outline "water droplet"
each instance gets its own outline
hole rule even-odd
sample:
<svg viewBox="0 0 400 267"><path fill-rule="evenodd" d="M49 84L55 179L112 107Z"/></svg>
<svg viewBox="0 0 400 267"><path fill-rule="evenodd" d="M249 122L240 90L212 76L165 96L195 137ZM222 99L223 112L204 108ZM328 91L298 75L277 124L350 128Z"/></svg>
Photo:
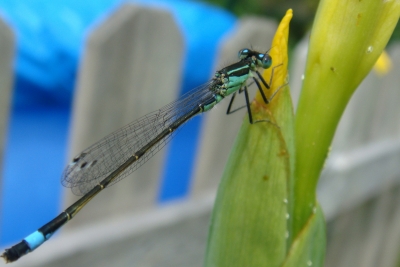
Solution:
<svg viewBox="0 0 400 267"><path fill-rule="evenodd" d="M317 211L317 208L315 206L313 209L313 210L314 215Z"/></svg>
<svg viewBox="0 0 400 267"><path fill-rule="evenodd" d="M289 200L285 199L284 198L283 203L287 204L289 202L287 201Z"/></svg>
<svg viewBox="0 0 400 267"><path fill-rule="evenodd" d="M302 75L301 76L301 80L304 80L305 76L304 74Z"/></svg>
<svg viewBox="0 0 400 267"><path fill-rule="evenodd" d="M287 213L286 215L286 219L289 219L290 218L290 214Z"/></svg>
<svg viewBox="0 0 400 267"><path fill-rule="evenodd" d="M367 53L371 53L373 50L373 46L368 46L367 51Z"/></svg>
<svg viewBox="0 0 400 267"><path fill-rule="evenodd" d="M312 266L312 261L309 260L307 263L308 266Z"/></svg>
<svg viewBox="0 0 400 267"><path fill-rule="evenodd" d="M289 237L289 233L290 232L286 231L285 238L288 239Z"/></svg>

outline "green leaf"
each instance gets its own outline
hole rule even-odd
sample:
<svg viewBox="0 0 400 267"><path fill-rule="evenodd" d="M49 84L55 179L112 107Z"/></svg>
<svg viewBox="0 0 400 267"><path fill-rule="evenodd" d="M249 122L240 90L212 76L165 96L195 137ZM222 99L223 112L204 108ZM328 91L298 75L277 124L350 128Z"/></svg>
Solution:
<svg viewBox="0 0 400 267"><path fill-rule="evenodd" d="M293 116L289 91L286 86L274 100L276 109L280 110L279 115L276 119L269 111L258 105L255 100L252 104L252 114L255 115L255 120L269 120L269 122L260 122L249 126L248 117L244 117L244 123L240 131L231 154L219 188L211 222L205 266L280 266L286 256L289 236L288 223L291 216L288 204L292 201L289 197L288 182L290 178L290 155L288 151L293 151L285 141L285 135L293 135Z"/></svg>

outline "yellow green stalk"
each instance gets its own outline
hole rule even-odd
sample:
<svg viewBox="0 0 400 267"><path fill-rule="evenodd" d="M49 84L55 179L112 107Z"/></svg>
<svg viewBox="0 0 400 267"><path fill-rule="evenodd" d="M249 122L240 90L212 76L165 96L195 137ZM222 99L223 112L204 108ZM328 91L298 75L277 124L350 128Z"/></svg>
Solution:
<svg viewBox="0 0 400 267"><path fill-rule="evenodd" d="M351 96L357 87L369 72L385 47L399 18L400 12L400 0L361 1L347 0L322 0L319 5L311 34L305 77L296 115L295 131L296 147L294 202L294 209L293 232L296 237L309 219L316 204L316 188L318 179L327 156L334 133L341 116Z"/></svg>

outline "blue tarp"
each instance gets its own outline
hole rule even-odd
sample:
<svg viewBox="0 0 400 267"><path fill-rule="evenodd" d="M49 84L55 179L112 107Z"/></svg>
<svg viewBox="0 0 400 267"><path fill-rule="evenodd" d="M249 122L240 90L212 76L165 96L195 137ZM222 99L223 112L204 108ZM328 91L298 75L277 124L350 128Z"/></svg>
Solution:
<svg viewBox="0 0 400 267"><path fill-rule="evenodd" d="M78 0L58 1L49 0L21 1L0 0L0 16L12 27L16 37L17 46L15 65L15 82L12 108L4 160L3 183L1 197L0 245L10 244L21 239L51 219L60 212L62 195L60 178L64 166L72 95L76 76L78 61L82 52L85 38L98 22L106 18L125 1L117 0L107 0L85 1ZM186 47L182 86L182 93L208 80L211 74L217 46L222 36L232 28L236 19L230 14L222 10L205 4L182 1L140 1L144 5L162 6L172 12L183 34ZM201 117L197 117L188 123L169 147L168 154L173 155L180 154L179 159L167 161L159 196L160 202L184 196L188 193L195 155ZM195 72L192 66L196 66Z"/></svg>

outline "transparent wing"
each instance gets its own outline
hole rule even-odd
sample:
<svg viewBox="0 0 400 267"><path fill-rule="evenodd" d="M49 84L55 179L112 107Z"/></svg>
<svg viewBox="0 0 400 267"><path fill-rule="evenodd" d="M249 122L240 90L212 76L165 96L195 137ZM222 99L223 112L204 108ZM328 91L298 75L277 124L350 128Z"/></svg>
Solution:
<svg viewBox="0 0 400 267"><path fill-rule="evenodd" d="M198 105L213 98L214 93L210 90L213 84L213 80L203 85L195 88L182 96L177 100L169 104L134 121L120 129L112 133L83 151L71 161L64 171L62 178L62 184L66 187L72 188L72 192L77 195L82 195L88 192L101 181L125 162L130 157L153 139L164 130L168 128L176 120L189 112ZM110 185L114 184L124 178L137 169L164 147L172 138L176 132L176 131L166 136L150 149L138 160L132 164L119 175Z"/></svg>

